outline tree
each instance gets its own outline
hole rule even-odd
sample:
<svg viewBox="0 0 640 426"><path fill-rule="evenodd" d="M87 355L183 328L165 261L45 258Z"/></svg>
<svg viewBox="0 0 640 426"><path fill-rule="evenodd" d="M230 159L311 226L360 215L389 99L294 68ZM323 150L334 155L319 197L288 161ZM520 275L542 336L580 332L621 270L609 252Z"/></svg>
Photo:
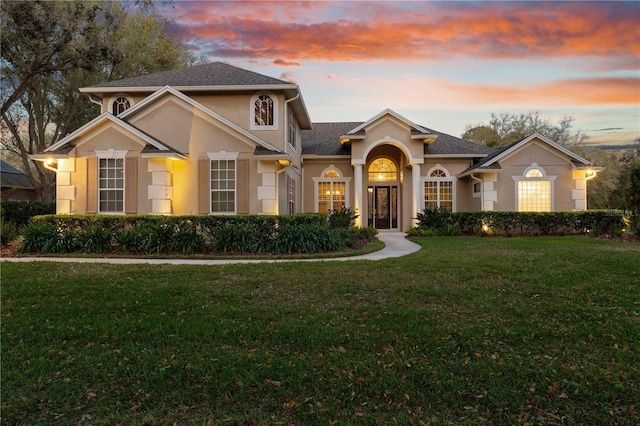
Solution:
<svg viewBox="0 0 640 426"><path fill-rule="evenodd" d="M484 124L468 125L462 137L475 142L494 147L503 147L522 139L534 133L538 133L563 146L571 146L581 143L587 139L586 135L581 131L572 132L574 118L570 116L565 116L555 125L549 120L541 117L539 111L517 114L508 113L492 114L488 125Z"/></svg>
<svg viewBox="0 0 640 426"><path fill-rule="evenodd" d="M611 207L630 211L635 223L640 223L640 137L635 140L633 148L626 150L620 158L618 165L618 174L617 185L611 193L610 201Z"/></svg>
<svg viewBox="0 0 640 426"><path fill-rule="evenodd" d="M77 89L103 81L119 79L193 64L195 59L176 39L166 33L168 22L155 13L148 3L140 2L137 11L129 12L122 8L120 2L77 0L70 2L23 2L5 1L0 4L2 23L2 104L0 109L3 147L16 155L43 200L52 200L55 186L55 174L46 169L42 163L29 160L29 155L39 153L95 116L100 111Z"/></svg>

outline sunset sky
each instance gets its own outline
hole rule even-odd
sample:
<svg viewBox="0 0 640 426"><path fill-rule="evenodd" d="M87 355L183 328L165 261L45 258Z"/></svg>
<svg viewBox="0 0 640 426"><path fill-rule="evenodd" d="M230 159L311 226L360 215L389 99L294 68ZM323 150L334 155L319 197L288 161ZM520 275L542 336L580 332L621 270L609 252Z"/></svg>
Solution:
<svg viewBox="0 0 640 426"><path fill-rule="evenodd" d="M464 2L460 1L438 2L410 1L390 2L270 2L177 1L164 14L174 19L175 31L195 53L211 61L221 61L299 84L313 121L365 121L388 107L414 122L460 137L466 125L487 122L492 112L525 113L536 110L555 123L565 114L575 117L574 128L587 132L590 143L627 144L640 135L640 2Z"/></svg>

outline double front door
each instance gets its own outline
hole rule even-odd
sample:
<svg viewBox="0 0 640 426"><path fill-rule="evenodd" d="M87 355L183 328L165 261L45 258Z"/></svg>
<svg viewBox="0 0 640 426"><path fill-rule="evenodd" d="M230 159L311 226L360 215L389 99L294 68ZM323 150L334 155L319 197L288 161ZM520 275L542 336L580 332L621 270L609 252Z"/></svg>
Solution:
<svg viewBox="0 0 640 426"><path fill-rule="evenodd" d="M368 195L368 225L380 229L394 229L398 227L397 213L398 207L398 186L369 186L367 191Z"/></svg>

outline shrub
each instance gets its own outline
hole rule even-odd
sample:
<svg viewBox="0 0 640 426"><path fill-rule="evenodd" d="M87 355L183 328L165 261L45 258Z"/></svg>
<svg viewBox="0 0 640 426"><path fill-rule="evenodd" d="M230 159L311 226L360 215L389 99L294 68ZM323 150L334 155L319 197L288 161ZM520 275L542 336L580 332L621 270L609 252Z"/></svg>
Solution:
<svg viewBox="0 0 640 426"><path fill-rule="evenodd" d="M112 234L111 230L94 223L90 223L89 225L78 230L75 240L74 246L79 250L85 253L102 253L109 252L112 248L111 242L112 240Z"/></svg>
<svg viewBox="0 0 640 426"><path fill-rule="evenodd" d="M421 212L417 212L418 228L433 228L437 229L443 227L448 221L450 215L444 208L438 207L439 208L430 209L424 208Z"/></svg>
<svg viewBox="0 0 640 426"><path fill-rule="evenodd" d="M9 243L16 239L19 235L18 228L14 222L9 221L5 221L4 218L0 218L0 245L4 245Z"/></svg>
<svg viewBox="0 0 640 426"><path fill-rule="evenodd" d="M278 253L308 253L338 250L346 246L356 245L357 241L369 238L378 231L372 228L341 228L331 229L327 227L327 214L302 214L285 216L250 215L244 216L160 216L52 215L34 217L24 230L25 243L23 251L50 253L74 252L103 253L111 250L134 254L171 253L181 252L187 254L213 252ZM344 241L337 229L345 229Z"/></svg>
<svg viewBox="0 0 640 426"><path fill-rule="evenodd" d="M36 201L2 201L2 217L5 221L15 223L18 229L24 227L29 221L32 216L55 214L56 210L55 203Z"/></svg>
<svg viewBox="0 0 640 426"><path fill-rule="evenodd" d="M328 220L328 224L329 228L339 228L346 229L353 226L355 222L355 220L359 217L352 208L348 208L343 206L340 210L333 209L329 211Z"/></svg>
<svg viewBox="0 0 640 426"><path fill-rule="evenodd" d="M618 211L611 211L595 210L576 212L461 212L451 213L438 209L432 210L426 209L417 214L418 224L414 235L457 235L458 233L478 235L484 233L509 236L514 235L553 235L584 234L591 233L597 235L605 233L611 235L620 235L624 227L623 214Z"/></svg>

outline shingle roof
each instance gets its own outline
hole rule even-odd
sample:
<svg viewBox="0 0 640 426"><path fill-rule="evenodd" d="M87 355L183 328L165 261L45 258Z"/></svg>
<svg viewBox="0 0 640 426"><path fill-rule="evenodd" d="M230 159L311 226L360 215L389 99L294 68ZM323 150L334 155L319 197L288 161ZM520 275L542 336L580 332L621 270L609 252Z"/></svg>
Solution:
<svg viewBox="0 0 640 426"><path fill-rule="evenodd" d="M424 155L449 155L453 154L468 155L477 155L481 156L493 154L496 150L492 148L470 141L466 140L434 130L425 127L425 129L433 134L437 134L438 138L433 142L424 146Z"/></svg>
<svg viewBox="0 0 640 426"><path fill-rule="evenodd" d="M313 123L313 130L306 130L302 132L303 154L328 155L350 155L351 151L350 144L340 145L340 136L347 134L349 131L363 124L362 122L335 122L331 123ZM491 154L496 151L492 148L436 131L426 128L424 129L433 134L437 134L438 138L434 142L424 145L424 155L477 155L481 157L485 155Z"/></svg>
<svg viewBox="0 0 640 426"><path fill-rule="evenodd" d="M0 160L0 176L1 186L4 187L20 188L33 189L33 186L30 181L27 175L21 172L5 162Z"/></svg>
<svg viewBox="0 0 640 426"><path fill-rule="evenodd" d="M89 88L132 87L155 87L174 86L178 87L197 86L274 85L291 85L292 83L233 66L220 62L207 63L209 64L198 65L181 69L159 72L125 79L106 82L95 85Z"/></svg>
<svg viewBox="0 0 640 426"><path fill-rule="evenodd" d="M301 132L302 142L302 154L327 155L351 155L351 148L350 144L340 145L340 136L364 123L362 122L329 122L327 123L312 123L313 130L304 130Z"/></svg>

